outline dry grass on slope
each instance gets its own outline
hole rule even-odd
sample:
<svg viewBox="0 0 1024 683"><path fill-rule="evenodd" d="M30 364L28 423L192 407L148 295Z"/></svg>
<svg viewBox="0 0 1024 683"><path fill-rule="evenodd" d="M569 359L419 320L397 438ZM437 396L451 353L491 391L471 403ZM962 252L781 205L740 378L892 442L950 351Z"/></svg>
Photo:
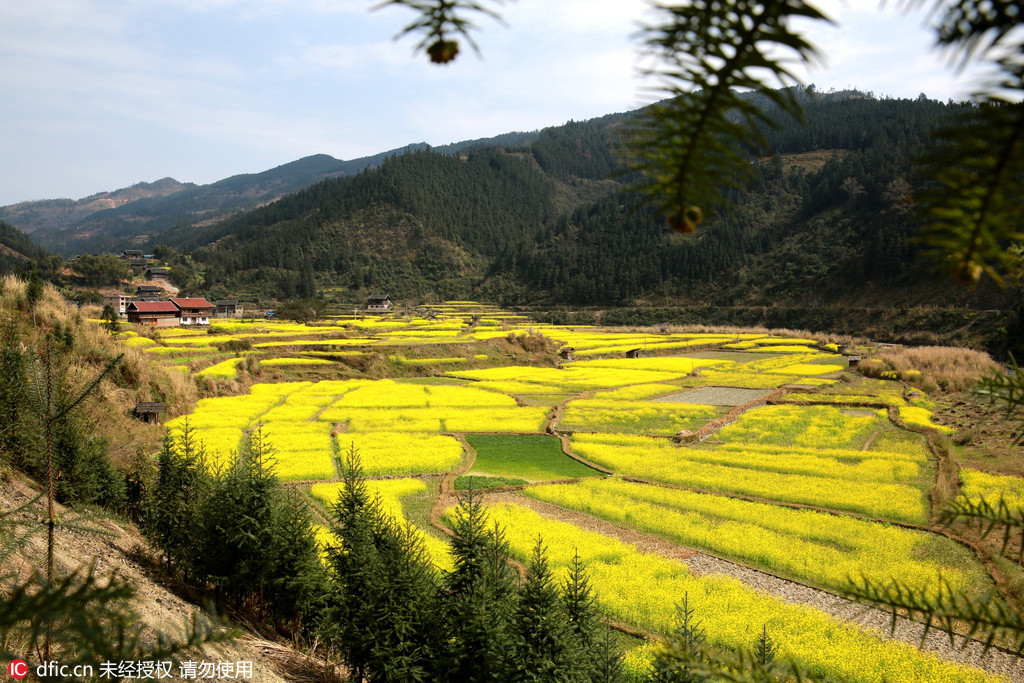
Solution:
<svg viewBox="0 0 1024 683"><path fill-rule="evenodd" d="M869 377L901 380L920 388L928 393L940 392L966 391L974 387L984 375L999 367L986 353L964 348L924 346L920 347L896 347L882 349L871 358L862 362L859 367L861 373Z"/></svg>
<svg viewBox="0 0 1024 683"><path fill-rule="evenodd" d="M198 397L198 391L191 377L181 372L152 363L141 349L128 347L109 335L103 327L89 320L87 315L68 302L51 285L44 286L42 296L31 306L27 300L25 283L12 276L0 277L0 323L14 322L21 348L40 356L45 348L47 335L58 335L62 340L54 345L63 357L60 364L67 366L66 381L70 388L85 387L99 375L110 361L124 354L117 366L103 379L98 388L78 410L84 421L109 440L111 457L122 466L139 449L150 451L158 446L163 431L161 427L140 422L132 416L136 402L165 401L168 418L191 411Z"/></svg>
<svg viewBox="0 0 1024 683"><path fill-rule="evenodd" d="M132 606L142 627L144 639L154 639L157 631L180 639L185 625L198 608L172 592L154 577L145 539L132 527L110 517L97 516L88 525L97 529L96 533L58 528L55 533L55 567L57 576L90 567L103 584L108 577L115 577L135 589ZM200 651L188 653L187 657L197 662L252 662L253 676L248 680L254 683L283 683L287 681L330 681L343 680L333 668L290 647L287 643L277 642L243 631L241 637L229 642L207 645ZM0 569L5 583L0 583L0 595L8 589L11 581L25 578L34 570L45 571L46 545L45 526L40 522L47 516L44 498L17 514L20 519L39 531L29 538L27 544ZM5 511L32 501L39 493L31 482L17 474L4 470L0 475L0 507ZM15 646L18 636L14 631L6 633L8 647ZM68 513L57 504L57 517L64 518ZM26 659L36 654L25 652Z"/></svg>

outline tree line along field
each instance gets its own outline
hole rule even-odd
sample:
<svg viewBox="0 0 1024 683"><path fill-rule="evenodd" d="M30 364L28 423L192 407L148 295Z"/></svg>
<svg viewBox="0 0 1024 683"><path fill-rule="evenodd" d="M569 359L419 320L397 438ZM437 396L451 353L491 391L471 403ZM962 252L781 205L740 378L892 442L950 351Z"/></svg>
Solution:
<svg viewBox="0 0 1024 683"><path fill-rule="evenodd" d="M189 373L224 373L215 382L238 382L245 394L202 399L192 412L165 423L172 434L187 427L205 444L208 468L224 468L247 434L257 431L274 452L276 476L307 492L325 520L339 489L345 453L357 450L374 493L392 516L415 527L438 569L450 568L443 525L460 489L479 488L519 559L525 561L540 534L553 567L564 570L576 552L586 561L600 607L609 620L654 640L673 631L677 604L687 595L715 645L749 647L766 626L783 656L793 658L823 678L851 680L998 680L1024 673L994 654L966 663L967 654L923 651L796 600L768 594L736 578L692 571L687 562L607 534L610 528L639 535L837 595L851 576L895 577L921 588L945 579L956 590L1000 600L995 581L973 552L933 527L940 455L928 443L941 435L929 397L896 381L867 379L848 370L846 357L825 340L747 332L622 331L548 325L460 301L439 321L395 316L303 325L264 322L216 324L210 332L172 330L152 338L123 330L124 340ZM976 499L998 495L1024 497L1021 479L964 471L964 494ZM625 660L638 673L650 665L652 644L634 646ZM552 363L553 351L571 346L576 360ZM325 525L317 530L322 545L334 542Z"/></svg>

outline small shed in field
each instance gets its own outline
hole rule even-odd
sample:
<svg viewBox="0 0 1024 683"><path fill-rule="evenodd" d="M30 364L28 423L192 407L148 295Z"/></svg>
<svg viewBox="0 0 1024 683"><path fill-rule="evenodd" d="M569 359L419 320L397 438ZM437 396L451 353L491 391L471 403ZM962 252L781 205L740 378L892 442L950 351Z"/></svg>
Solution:
<svg viewBox="0 0 1024 683"><path fill-rule="evenodd" d="M137 402L134 411L137 418L151 424L159 423L159 415L165 412L165 407L163 402Z"/></svg>

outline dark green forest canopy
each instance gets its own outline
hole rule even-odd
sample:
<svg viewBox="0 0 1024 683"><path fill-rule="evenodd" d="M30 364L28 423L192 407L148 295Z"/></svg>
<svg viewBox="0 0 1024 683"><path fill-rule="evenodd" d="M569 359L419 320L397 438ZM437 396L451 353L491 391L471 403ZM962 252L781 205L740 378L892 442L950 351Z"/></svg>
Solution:
<svg viewBox="0 0 1024 683"><path fill-rule="evenodd" d="M380 289L404 297L425 295L489 298L508 304L535 302L605 305L681 299L724 305L788 302L823 303L858 297L866 287L893 293L920 286L924 274L916 264L911 239L916 228L909 205L913 182L912 162L943 118L964 106L927 100L878 99L856 92L801 95L807 109L804 125L781 116L779 128L764 130L769 150L744 149L753 172L747 186L728 192L726 204L695 236L679 237L664 229L664 221L627 189L634 180L625 174L617 152L630 116L618 115L546 129L528 144L509 148L489 146L445 154L423 149L387 159L380 166L351 177L326 180L268 206L207 228L182 227L155 238L192 253L205 272L206 292L288 297L316 290ZM302 275L311 263L316 283Z"/></svg>
<svg viewBox="0 0 1024 683"><path fill-rule="evenodd" d="M34 244L29 236L4 221L0 221L0 274L24 269L30 261L38 260L46 256L46 252Z"/></svg>

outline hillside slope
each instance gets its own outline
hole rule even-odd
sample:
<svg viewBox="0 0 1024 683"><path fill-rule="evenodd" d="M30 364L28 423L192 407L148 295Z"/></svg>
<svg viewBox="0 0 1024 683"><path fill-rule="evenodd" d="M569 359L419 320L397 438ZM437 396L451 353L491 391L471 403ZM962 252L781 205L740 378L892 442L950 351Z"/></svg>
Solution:
<svg viewBox="0 0 1024 683"><path fill-rule="evenodd" d="M313 270L319 290L380 289L408 298L429 291L445 297L477 296L512 303L603 305L680 300L723 306L802 302L814 305L864 300L923 301L951 294L920 285L928 280L911 240L914 232L912 159L935 126L958 107L926 100L881 100L849 94L808 100L805 127L787 120L766 133L771 149L750 154L750 178L695 236L681 237L664 228L664 221L627 190L638 179L625 172L619 154L629 117L617 116L545 129L530 143L516 148L480 147L456 157L423 150L396 157L355 177L329 180L263 208L211 226L182 226L157 237L177 248L191 250L209 274L206 291L258 296L292 297L308 266ZM1001 306L985 292L974 303L988 307Z"/></svg>
<svg viewBox="0 0 1024 683"><path fill-rule="evenodd" d="M388 157L430 147L423 142L347 161L324 154L313 155L260 172L240 174L208 184L181 183L169 177L150 183L143 182L124 189L100 193L79 200L63 199L24 202L0 208L0 220L5 220L34 237L39 244L68 256L80 252L115 251L132 246L151 245L154 234L178 225L208 224L244 210L251 209L302 189L327 178L355 175L365 169L377 167ZM536 136L536 132L514 132L491 137L457 142L437 148L443 153L454 154L466 149L483 146L524 144Z"/></svg>
<svg viewBox="0 0 1024 683"><path fill-rule="evenodd" d="M96 532L58 529L55 535L55 569L60 576L91 568L102 584L112 577L130 586L134 593L131 606L140 619L146 642L152 642L160 632L179 641L193 614L203 610L173 592L156 578L157 574L148 559L148 544L138 531L110 517L97 517L91 523ZM183 657L199 662L252 662L252 676L249 680L259 683L276 683L314 676L329 681L329 671L322 662L311 659L284 643L271 641L242 629L237 638L226 643L210 644ZM34 483L18 475L8 474L7 478L0 482L0 496L5 510L35 502L18 514L18 521L25 522L42 531L46 517L45 498L38 500L40 493ZM9 563L19 568L23 579L47 554L45 533L36 533ZM71 512L58 504L56 514L63 518ZM34 653L25 652L24 657L34 666Z"/></svg>

